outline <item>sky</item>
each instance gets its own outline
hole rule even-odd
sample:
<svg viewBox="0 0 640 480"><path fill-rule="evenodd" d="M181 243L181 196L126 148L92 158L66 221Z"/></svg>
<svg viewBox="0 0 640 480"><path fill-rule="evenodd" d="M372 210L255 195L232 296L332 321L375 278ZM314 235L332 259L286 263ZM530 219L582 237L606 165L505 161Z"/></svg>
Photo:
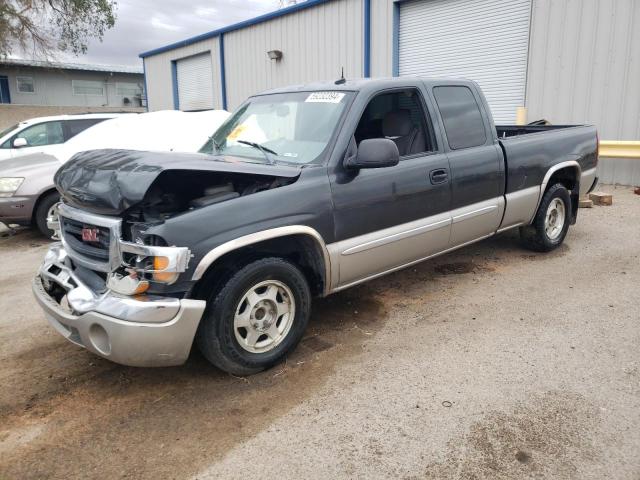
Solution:
<svg viewBox="0 0 640 480"><path fill-rule="evenodd" d="M86 55L77 57L61 54L59 60L80 63L92 63L118 65L143 66L138 57L139 53L153 49L278 9L280 2L275 0L123 0L118 0L116 26L105 33L102 42L96 41L91 42Z"/></svg>

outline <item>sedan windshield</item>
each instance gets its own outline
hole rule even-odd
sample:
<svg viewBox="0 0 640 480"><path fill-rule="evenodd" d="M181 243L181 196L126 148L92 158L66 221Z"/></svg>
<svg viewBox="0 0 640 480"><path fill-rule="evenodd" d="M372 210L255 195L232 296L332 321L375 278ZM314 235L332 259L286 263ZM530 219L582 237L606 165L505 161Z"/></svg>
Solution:
<svg viewBox="0 0 640 480"><path fill-rule="evenodd" d="M352 94L348 92L324 91L274 94L250 98L224 123L201 149L201 153L220 154L242 157L257 161L269 163L282 162L304 164L319 161L332 136Z"/></svg>
<svg viewBox="0 0 640 480"><path fill-rule="evenodd" d="M13 125L0 132L0 138L4 137L6 135L14 130L18 128L18 124L14 124L16 125Z"/></svg>

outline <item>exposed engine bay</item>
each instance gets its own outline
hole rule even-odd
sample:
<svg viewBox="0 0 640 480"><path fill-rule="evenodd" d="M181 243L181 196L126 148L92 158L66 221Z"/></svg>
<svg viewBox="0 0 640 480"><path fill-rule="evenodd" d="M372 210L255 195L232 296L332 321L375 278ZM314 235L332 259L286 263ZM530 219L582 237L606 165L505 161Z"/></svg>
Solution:
<svg viewBox="0 0 640 480"><path fill-rule="evenodd" d="M171 171L170 175L162 174L156 179L147 192L143 200L124 212L125 224L129 226L129 232L125 231L124 235L134 241L141 240L144 236L143 232L151 226L156 225L178 214L206 207L263 191L281 187L294 182L295 178L232 173L189 171Z"/></svg>
<svg viewBox="0 0 640 480"><path fill-rule="evenodd" d="M94 213L119 216L141 208L147 212L140 220L149 221L161 220L171 215L292 183L300 176L300 167L249 162L241 158L170 152L149 152L122 150L96 150L79 153L61 167L55 175L55 183L65 202L72 206Z"/></svg>

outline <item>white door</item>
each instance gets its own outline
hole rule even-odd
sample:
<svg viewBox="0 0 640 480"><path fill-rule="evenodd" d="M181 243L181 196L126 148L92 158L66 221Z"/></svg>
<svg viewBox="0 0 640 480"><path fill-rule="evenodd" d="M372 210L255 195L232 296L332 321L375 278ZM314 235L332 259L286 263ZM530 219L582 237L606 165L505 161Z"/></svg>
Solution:
<svg viewBox="0 0 640 480"><path fill-rule="evenodd" d="M482 89L490 106L496 123L515 123L517 107L524 106L531 6L531 0L413 0L400 3L399 53L399 74L432 77L462 78L476 81Z"/></svg>
<svg viewBox="0 0 640 480"><path fill-rule="evenodd" d="M176 61L178 97L178 106L180 110L186 111L214 109L213 79L211 53L207 53L201 54L178 60Z"/></svg>

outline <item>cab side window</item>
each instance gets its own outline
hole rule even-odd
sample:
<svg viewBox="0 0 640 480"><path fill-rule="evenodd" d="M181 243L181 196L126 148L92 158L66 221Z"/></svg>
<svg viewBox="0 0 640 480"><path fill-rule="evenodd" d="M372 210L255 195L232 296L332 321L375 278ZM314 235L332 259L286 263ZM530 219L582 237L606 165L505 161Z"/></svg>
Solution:
<svg viewBox="0 0 640 480"><path fill-rule="evenodd" d="M390 139L396 143L401 157L430 152L437 150L435 142L431 123L425 113L418 89L404 89L402 90L379 94L371 100L363 113L355 132L355 138L358 145L362 140L376 138L385 138Z"/></svg>
<svg viewBox="0 0 640 480"><path fill-rule="evenodd" d="M62 123L57 121L38 124L27 128L16 134L14 138L23 138L26 140L29 147L36 146L41 146L64 143L64 137Z"/></svg>
<svg viewBox="0 0 640 480"><path fill-rule="evenodd" d="M442 86L433 88L434 96L443 121L449 145L452 150L461 149L484 145L487 139L482 115L479 107L471 90L464 86Z"/></svg>

